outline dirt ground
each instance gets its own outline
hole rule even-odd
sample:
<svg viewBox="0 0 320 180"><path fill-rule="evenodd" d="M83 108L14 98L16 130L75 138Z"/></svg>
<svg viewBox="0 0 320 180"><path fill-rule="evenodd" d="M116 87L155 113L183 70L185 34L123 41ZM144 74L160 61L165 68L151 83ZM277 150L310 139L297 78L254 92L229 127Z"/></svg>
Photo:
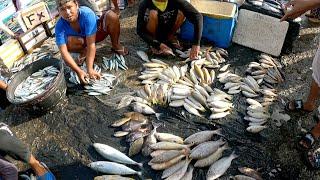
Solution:
<svg viewBox="0 0 320 180"><path fill-rule="evenodd" d="M125 141L112 136L115 130L109 126L113 121L121 117L123 113L129 111L130 107L115 111L115 102L125 94L131 93L138 88L138 83L136 76L141 69L141 61L134 52L138 50L145 50L147 47L135 33L137 6L124 10L121 15L121 40L130 51L130 55L125 58L130 69L120 74L119 83L110 95L103 97L93 97L78 93L70 88L67 93L67 100L54 110L44 115L31 115L23 109L12 105L0 114L0 119L10 125L12 129L22 141L28 145L36 157L47 164L54 173L58 179L68 180L73 179L92 179L99 174L89 169L86 165L93 161L104 159L93 150L92 144L96 142L107 144L116 148L123 152L127 152L129 146ZM225 154L230 154L234 149L240 157L233 161L232 166L221 179L227 179L231 175L239 174L237 167L246 166L257 169L262 173L264 179L320 179L320 172L307 169L301 158L302 154L296 150L295 145L300 134L310 129L316 123L312 119L313 113L302 115L290 114L291 120L285 122L279 127L272 121L268 122L269 128L256 135L249 134L245 131L246 125L242 118L245 112L245 100L241 95L237 95L233 98L236 105L231 115L217 122L212 122L192 116L181 109L175 109L156 107L157 113L163 113L159 120L165 124L158 131L163 132L170 132L180 136L185 137L200 130L222 127L231 148ZM297 98L306 99L312 77L311 63L319 41L317 37L320 29L304 22L303 28L300 32L300 38L295 42L292 54L282 56L280 60L284 64L285 83L276 87L279 95L279 101L271 106L271 110L284 108L281 99L286 100ZM235 72L242 76L248 63L255 60L260 53L256 51L237 45L233 45L228 49L230 56L229 61L233 66ZM139 155L132 158L139 162L144 162L144 178L159 179L159 172L151 171L147 164L149 159ZM97 61L101 61L101 57L110 55L110 43L103 43L98 45ZM194 179L205 179L206 169L195 169ZM21 169L29 168L21 163L16 162ZM269 172L273 172L274 176L270 176ZM156 120L155 116L149 118Z"/></svg>

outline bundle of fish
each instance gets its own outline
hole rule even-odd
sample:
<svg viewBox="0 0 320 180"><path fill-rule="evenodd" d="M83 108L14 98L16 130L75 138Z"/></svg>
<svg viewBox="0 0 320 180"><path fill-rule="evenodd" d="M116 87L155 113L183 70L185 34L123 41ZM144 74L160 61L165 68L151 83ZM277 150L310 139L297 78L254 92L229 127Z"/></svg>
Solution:
<svg viewBox="0 0 320 180"><path fill-rule="evenodd" d="M100 155L109 160L113 162L105 161L99 161L91 163L87 166L94 170L103 173L117 175L136 175L140 176L143 174L139 171L136 171L131 168L130 168L123 164L131 165L135 165L141 167L144 165L140 163L138 163L127 156L118 150L112 147L105 144L95 143L94 142L93 146Z"/></svg>
<svg viewBox="0 0 320 180"><path fill-rule="evenodd" d="M231 103L232 97L232 96L216 88L215 88L213 93L207 98L207 102L210 109L212 113L209 118L212 119L217 119L222 118L230 114L230 110L234 107L232 101Z"/></svg>
<svg viewBox="0 0 320 180"><path fill-rule="evenodd" d="M115 138L116 137L122 137L126 136L127 142L131 143L130 144L129 151L129 156L133 156L137 154L142 150L144 142L145 142L145 137L150 133L151 129L151 125L149 124L149 120L142 114L135 112L130 112L123 114L126 116L114 122L111 126L114 127L121 127L121 130L114 133ZM159 126L155 124L155 129Z"/></svg>
<svg viewBox="0 0 320 180"><path fill-rule="evenodd" d="M125 63L125 60L123 56L121 55L119 55L115 53L115 54L112 55L109 59L105 57L103 57L103 61L102 66L105 70L113 70L118 71L119 69L122 70L127 70L128 68Z"/></svg>
<svg viewBox="0 0 320 180"><path fill-rule="evenodd" d="M10 70L13 73L17 72L24 68L25 66L43 58L46 57L53 55L59 52L59 50L53 38L48 38L41 46L41 47L34 49L31 54L29 54L20 59L21 60L15 61L15 62Z"/></svg>
<svg viewBox="0 0 320 180"><path fill-rule="evenodd" d="M245 71L247 72L256 80L260 85L263 79L264 85L265 85L270 88L273 88L273 85L276 84L284 82L284 78L282 74L280 69L282 68L281 64L275 59L267 55L263 54L261 54L259 58L259 62L261 63L256 62L252 62L250 63L248 69Z"/></svg>
<svg viewBox="0 0 320 180"><path fill-rule="evenodd" d="M19 84L15 90L14 95L14 97L17 101L22 102L30 100L41 94L46 91L51 82L54 82L54 80L59 73L60 72L56 67L52 66L49 66L36 72L31 75L25 80Z"/></svg>
<svg viewBox="0 0 320 180"><path fill-rule="evenodd" d="M148 144L152 151L150 155L152 158L148 164L155 170L163 170L161 178L164 179L192 179L193 171L194 167L202 168L205 167L209 167L207 175L207 179L215 179L223 175L229 167L233 159L237 157L234 153L228 157L221 158L223 153L228 147L223 139L212 141L213 135L221 135L221 129L210 131L202 131L194 134L183 140L181 137L167 133L158 133L155 128L150 134L148 138L153 139L153 143ZM196 160L194 165L190 164L192 160Z"/></svg>
<svg viewBox="0 0 320 180"><path fill-rule="evenodd" d="M101 73L101 76L101 78L99 79L93 80L95 79L86 79L87 83L84 87L86 92L90 95L96 96L101 95L105 95L112 90L113 86L113 81L117 78L114 75L106 73L102 73L101 72L101 68L98 65L94 64L94 69L96 72ZM77 74L73 71L71 71L69 81L74 84L81 84L80 80ZM85 62L80 68L86 72L87 72L87 68Z"/></svg>
<svg viewBox="0 0 320 180"><path fill-rule="evenodd" d="M230 72L228 69L228 68L230 65L231 64L227 64L218 70L221 72L217 75L217 79L218 78L220 83L224 84L224 89L228 90L228 94L234 95L232 94L238 94L241 90L240 91L240 86L242 79L240 76Z"/></svg>

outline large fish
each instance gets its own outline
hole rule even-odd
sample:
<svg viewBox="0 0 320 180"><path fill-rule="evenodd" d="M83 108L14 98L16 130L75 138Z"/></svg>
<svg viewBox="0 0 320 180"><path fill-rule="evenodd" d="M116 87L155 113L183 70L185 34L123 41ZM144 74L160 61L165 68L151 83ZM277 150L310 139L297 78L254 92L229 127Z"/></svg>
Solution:
<svg viewBox="0 0 320 180"><path fill-rule="evenodd" d="M234 153L236 152L233 152L230 156L222 158L215 162L215 163L211 165L207 173L207 180L213 180L218 178L224 174L230 166L233 159L237 158L239 156Z"/></svg>
<svg viewBox="0 0 320 180"><path fill-rule="evenodd" d="M200 144L194 148L193 148L189 157L193 159L202 159L209 156L211 154L216 151L219 147L225 143L225 142L222 138L216 141L208 141Z"/></svg>
<svg viewBox="0 0 320 180"><path fill-rule="evenodd" d="M223 130L221 129L216 129L218 130L208 131L210 130L206 131L201 131L191 135L184 140L184 143L188 144L192 144L197 145L210 140L215 135L222 135L221 131Z"/></svg>
<svg viewBox="0 0 320 180"><path fill-rule="evenodd" d="M138 163L134 161L130 158L121 152L114 148L105 144L95 143L93 145L96 150L100 155L109 160L121 163L128 164L137 165L141 167L144 165L142 163Z"/></svg>
<svg viewBox="0 0 320 180"><path fill-rule="evenodd" d="M136 174L141 177L142 173L134 170L124 165L112 162L102 161L96 161L98 162L93 162L88 165L90 168L96 171L109 174L122 175L131 175Z"/></svg>
<svg viewBox="0 0 320 180"><path fill-rule="evenodd" d="M134 180L133 178L125 177L118 175L105 175L101 176L98 176L93 179L95 180Z"/></svg>
<svg viewBox="0 0 320 180"><path fill-rule="evenodd" d="M206 167L211 165L216 161L222 157L222 152L223 154L224 150L228 149L228 146L225 144L224 146L220 147L213 153L207 157L203 159L198 160L194 165L196 167Z"/></svg>
<svg viewBox="0 0 320 180"><path fill-rule="evenodd" d="M175 143L183 144L183 139L180 137L172 134L166 133L157 133L159 132L155 133L155 137L160 141L174 142Z"/></svg>

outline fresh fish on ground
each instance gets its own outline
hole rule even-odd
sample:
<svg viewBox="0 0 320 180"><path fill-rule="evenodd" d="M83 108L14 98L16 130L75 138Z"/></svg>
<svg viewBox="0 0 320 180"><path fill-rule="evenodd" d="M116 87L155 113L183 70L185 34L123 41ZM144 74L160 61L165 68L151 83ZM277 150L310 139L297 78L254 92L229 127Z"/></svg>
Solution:
<svg viewBox="0 0 320 180"><path fill-rule="evenodd" d="M109 174L124 175L131 175L136 174L141 177L142 173L134 170L124 165L112 162L102 161L98 161L96 162L92 162L87 166L94 170L100 172Z"/></svg>

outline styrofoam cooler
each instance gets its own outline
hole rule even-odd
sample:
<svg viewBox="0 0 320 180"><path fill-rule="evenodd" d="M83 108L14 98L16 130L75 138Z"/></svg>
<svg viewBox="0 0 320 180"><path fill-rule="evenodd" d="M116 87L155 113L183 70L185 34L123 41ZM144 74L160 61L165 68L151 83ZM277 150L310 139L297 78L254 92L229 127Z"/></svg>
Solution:
<svg viewBox="0 0 320 180"><path fill-rule="evenodd" d="M226 48L230 46L234 30L236 24L237 14L237 8L236 4L224 2L212 1L201 1L191 0L191 4L200 12L203 14L203 27L202 38L206 39L214 44L219 47ZM186 20L180 29L180 38L190 41L193 40L194 33L194 29L193 24Z"/></svg>
<svg viewBox="0 0 320 180"><path fill-rule="evenodd" d="M285 21L280 23L280 19L269 16L259 13L251 11L244 9L240 9L239 14L238 21L233 38L233 42L257 50L261 51L274 56L279 56L281 52L288 29L289 23Z"/></svg>

